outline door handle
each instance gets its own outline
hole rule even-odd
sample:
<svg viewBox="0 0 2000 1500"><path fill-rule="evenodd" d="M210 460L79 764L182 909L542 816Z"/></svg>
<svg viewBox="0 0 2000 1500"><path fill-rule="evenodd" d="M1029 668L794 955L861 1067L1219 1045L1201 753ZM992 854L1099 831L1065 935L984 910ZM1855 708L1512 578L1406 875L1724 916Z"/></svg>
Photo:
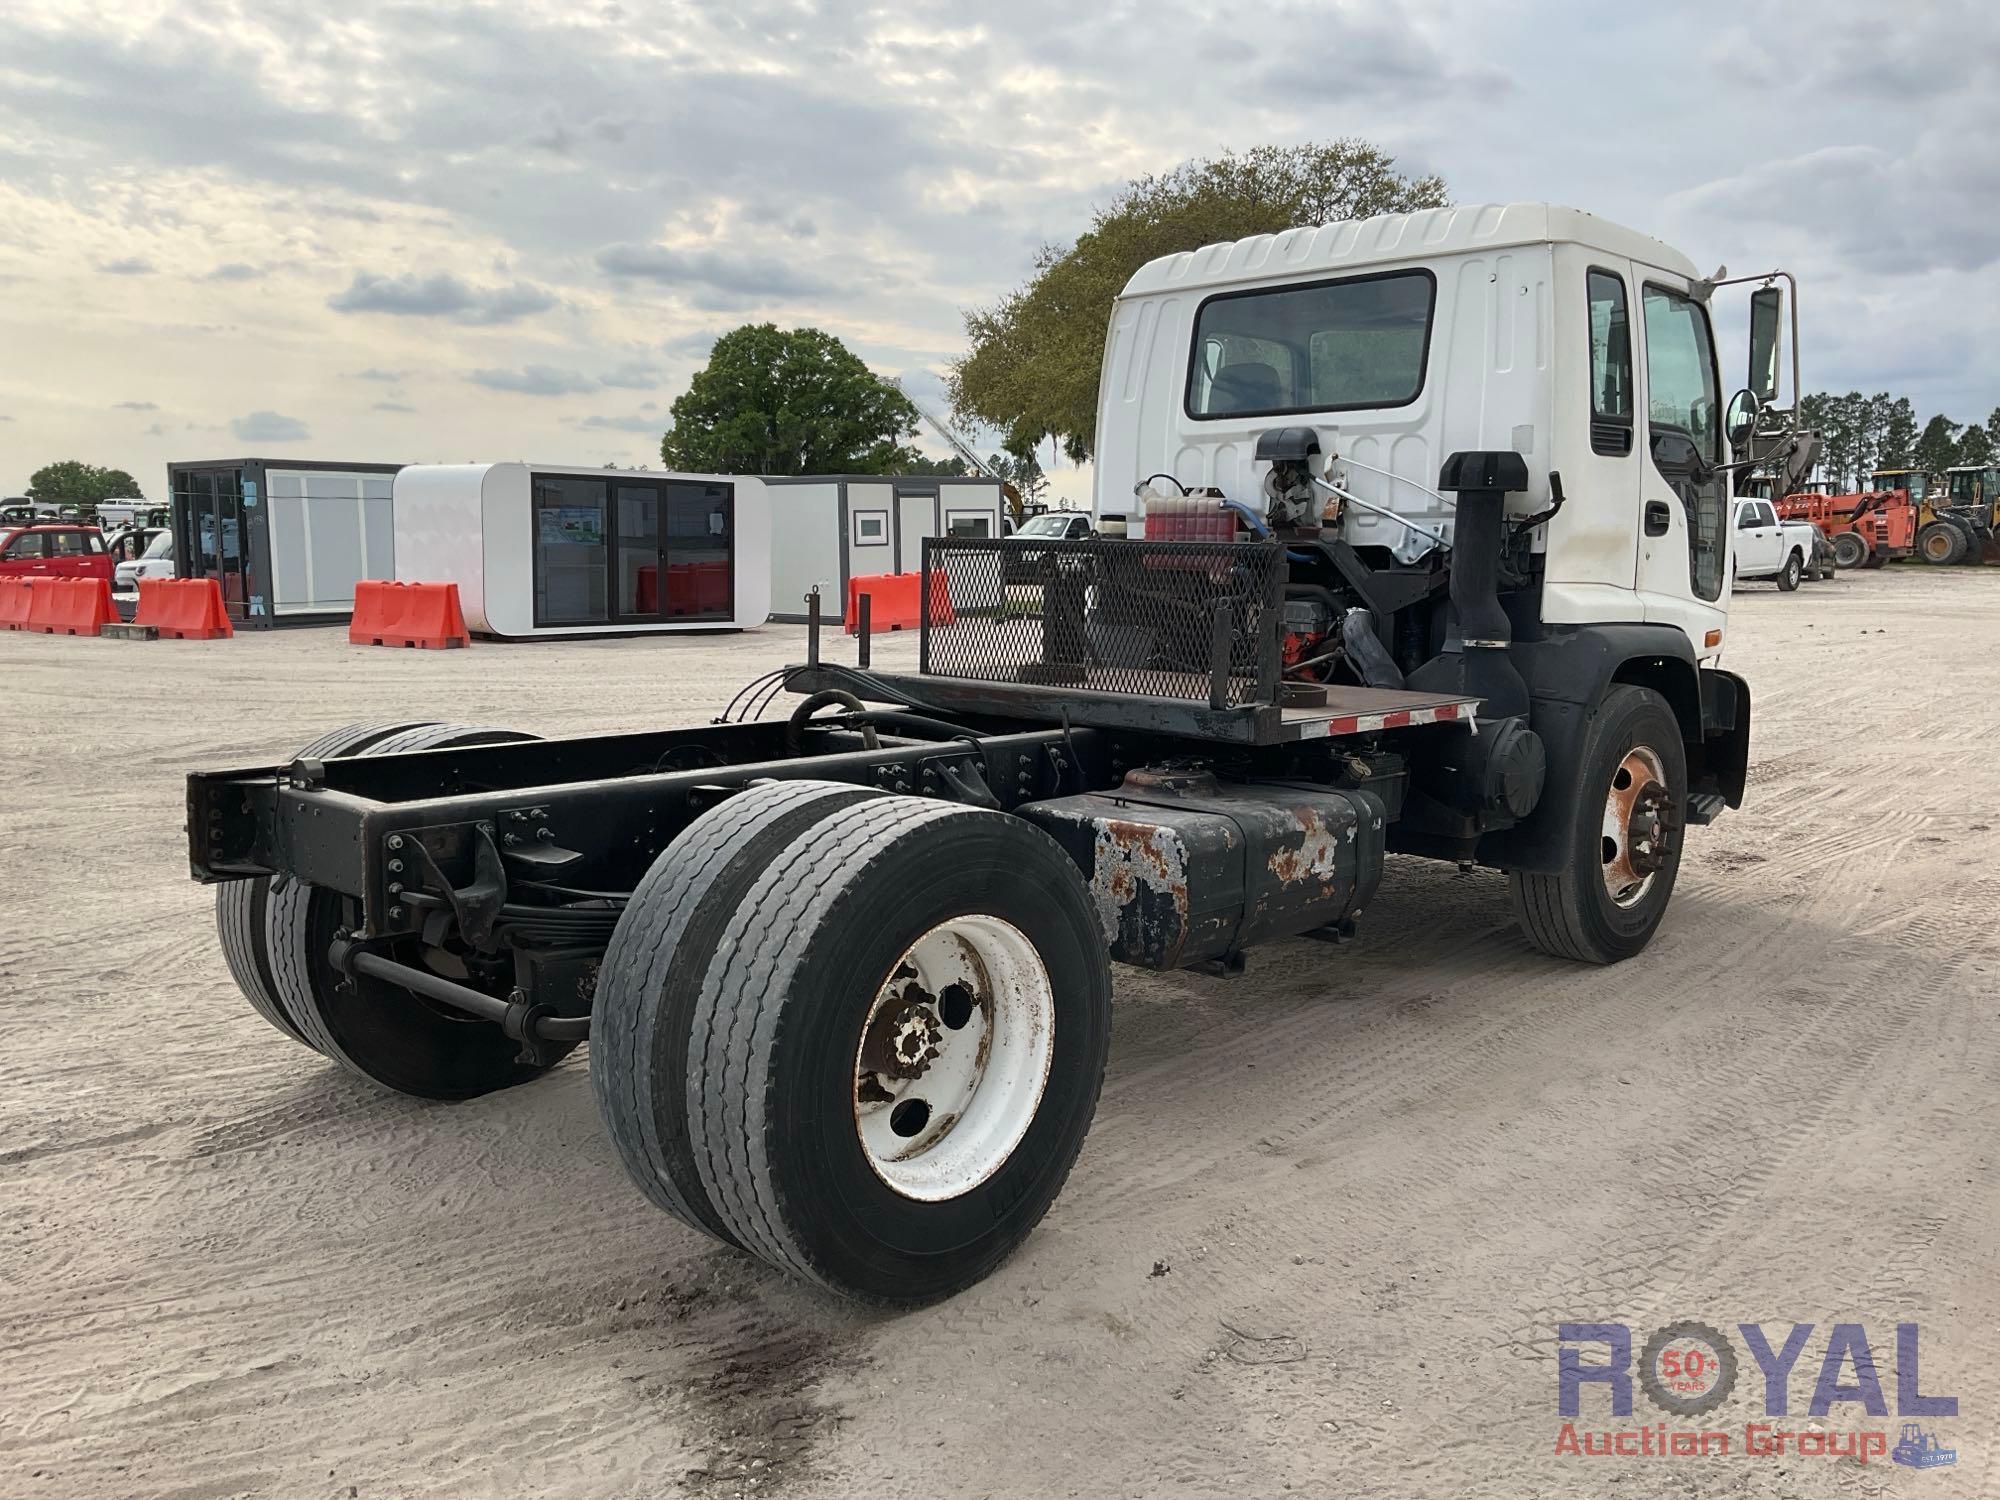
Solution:
<svg viewBox="0 0 2000 1500"><path fill-rule="evenodd" d="M1647 536L1657 537L1666 535L1670 528L1670 509L1664 501L1649 501L1644 508L1644 531Z"/></svg>

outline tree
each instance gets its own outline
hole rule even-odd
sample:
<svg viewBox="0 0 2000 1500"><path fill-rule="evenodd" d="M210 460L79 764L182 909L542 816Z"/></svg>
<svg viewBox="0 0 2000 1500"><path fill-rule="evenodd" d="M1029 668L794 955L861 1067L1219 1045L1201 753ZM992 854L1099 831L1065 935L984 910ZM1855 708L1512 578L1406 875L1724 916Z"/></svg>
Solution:
<svg viewBox="0 0 2000 1500"><path fill-rule="evenodd" d="M1939 414L1932 417L1924 427L1918 441L1914 457L1916 466L1930 473L1940 473L1958 461L1958 435L1963 424Z"/></svg>
<svg viewBox="0 0 2000 1500"><path fill-rule="evenodd" d="M668 468L699 472L793 475L820 473L894 473L922 459L904 440L914 433L919 415L907 398L877 376L836 337L814 327L785 331L767 323L740 327L715 340L706 365L669 409L673 424L662 439L661 455Z"/></svg>
<svg viewBox="0 0 2000 1500"><path fill-rule="evenodd" d="M1974 466L1985 467L1993 462L1995 448L1986 426L1968 423L1958 440L1955 453L1955 464L1962 466Z"/></svg>
<svg viewBox="0 0 2000 1500"><path fill-rule="evenodd" d="M970 472L965 460L956 456L946 459L934 459L917 453L906 461L899 472L915 476L932 476L953 477L964 476Z"/></svg>
<svg viewBox="0 0 2000 1500"><path fill-rule="evenodd" d="M988 470L1014 487L1024 504L1031 505L1041 501L1049 490L1049 483L1037 457L1031 452L1023 454L996 453L989 456L987 463Z"/></svg>
<svg viewBox="0 0 2000 1500"><path fill-rule="evenodd" d="M1036 255L1030 280L994 305L965 313L970 352L950 368L949 387L956 416L1000 429L1009 452L1030 452L1051 436L1073 462L1086 460L1094 447L1097 393L1111 303L1135 271L1152 259L1250 235L1446 204L1446 185L1436 176L1412 179L1396 172L1393 158L1363 140L1343 139L1321 144L1264 147L1184 164L1163 175L1137 179L1094 215L1090 227L1069 247L1046 245Z"/></svg>
<svg viewBox="0 0 2000 1500"><path fill-rule="evenodd" d="M1891 401L1885 417L1879 460L1881 467L1896 469L1913 467L1918 433L1918 428L1912 404L1907 397L1899 397Z"/></svg>
<svg viewBox="0 0 2000 1500"><path fill-rule="evenodd" d="M76 506L86 518L92 516L98 502L115 498L141 498L143 493L137 481L123 470L105 468L71 460L53 463L35 472L30 479L26 496L37 502Z"/></svg>
<svg viewBox="0 0 2000 1500"><path fill-rule="evenodd" d="M1985 426L1989 441L1995 453L2000 453L2000 407L1996 407L1986 420Z"/></svg>

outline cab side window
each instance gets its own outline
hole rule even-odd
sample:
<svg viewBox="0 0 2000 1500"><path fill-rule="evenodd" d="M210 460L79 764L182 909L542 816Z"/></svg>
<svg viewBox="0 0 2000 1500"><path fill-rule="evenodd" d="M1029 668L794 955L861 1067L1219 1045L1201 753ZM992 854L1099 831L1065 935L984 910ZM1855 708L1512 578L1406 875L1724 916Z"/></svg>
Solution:
<svg viewBox="0 0 2000 1500"><path fill-rule="evenodd" d="M51 532L49 537L54 555L67 557L83 555L87 550L85 539L86 532L71 530Z"/></svg>
<svg viewBox="0 0 2000 1500"><path fill-rule="evenodd" d="M38 533L23 533L12 540L7 546L3 555L10 560L25 560L43 556L42 536Z"/></svg>
<svg viewBox="0 0 2000 1500"><path fill-rule="evenodd" d="M1708 316L1701 304L1682 292L1650 283L1642 289L1648 392L1648 441L1654 468L1682 501L1687 521L1691 586L1697 598L1718 600L1723 589L1725 480L1721 470L1719 383Z"/></svg>
<svg viewBox="0 0 2000 1500"><path fill-rule="evenodd" d="M1625 456L1631 452L1633 439L1633 364L1628 301L1623 279L1609 271L1591 270L1587 276L1591 361L1592 422L1590 428L1592 451L1605 456Z"/></svg>

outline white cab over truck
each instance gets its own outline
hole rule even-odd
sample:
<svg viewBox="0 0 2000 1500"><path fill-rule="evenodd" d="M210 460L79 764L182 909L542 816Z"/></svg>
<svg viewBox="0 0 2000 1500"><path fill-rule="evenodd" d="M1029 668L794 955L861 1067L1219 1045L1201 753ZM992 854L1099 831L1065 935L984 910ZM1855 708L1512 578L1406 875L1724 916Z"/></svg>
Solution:
<svg viewBox="0 0 2000 1500"><path fill-rule="evenodd" d="M1569 209L1510 204L1385 217L1215 246L1143 267L1112 310L1096 441L1100 497L1146 492L1146 538L932 538L908 606L920 616L915 673L827 659L814 612L806 662L762 677L708 726L543 740L501 728L449 723L350 725L306 747L290 764L191 775L187 819L194 876L220 884L221 943L243 992L278 1031L392 1091L454 1100L533 1080L586 1038L603 1124L637 1186L673 1219L840 1294L887 1305L923 1303L978 1281L1029 1233L1063 1185L1093 1116L1109 1044L1110 963L1231 975L1266 940L1353 936L1394 852L1504 871L1524 940L1563 958L1605 964L1637 956L1667 913L1688 829L1741 802L1748 754L1750 689L1717 664L1727 626L1732 471L1757 465L1790 484L1811 456L1775 409L1780 300L1773 284L1752 296L1753 380L1724 413L1704 278L1665 244ZM759 719L780 688L803 694L783 724Z"/></svg>

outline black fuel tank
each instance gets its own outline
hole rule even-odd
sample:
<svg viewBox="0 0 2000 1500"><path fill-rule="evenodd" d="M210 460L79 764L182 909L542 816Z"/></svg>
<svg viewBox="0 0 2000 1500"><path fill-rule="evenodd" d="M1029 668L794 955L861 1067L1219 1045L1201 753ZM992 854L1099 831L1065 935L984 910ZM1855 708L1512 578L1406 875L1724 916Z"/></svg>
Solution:
<svg viewBox="0 0 2000 1500"><path fill-rule="evenodd" d="M1026 804L1018 813L1050 833L1077 863L1091 890L1113 959L1142 967L1166 970L1225 955L1264 939L1294 935L1350 920L1374 893L1382 871L1386 816L1383 801L1370 792L1277 781L1222 783L1210 772L1147 769L1129 774L1118 790Z"/></svg>

